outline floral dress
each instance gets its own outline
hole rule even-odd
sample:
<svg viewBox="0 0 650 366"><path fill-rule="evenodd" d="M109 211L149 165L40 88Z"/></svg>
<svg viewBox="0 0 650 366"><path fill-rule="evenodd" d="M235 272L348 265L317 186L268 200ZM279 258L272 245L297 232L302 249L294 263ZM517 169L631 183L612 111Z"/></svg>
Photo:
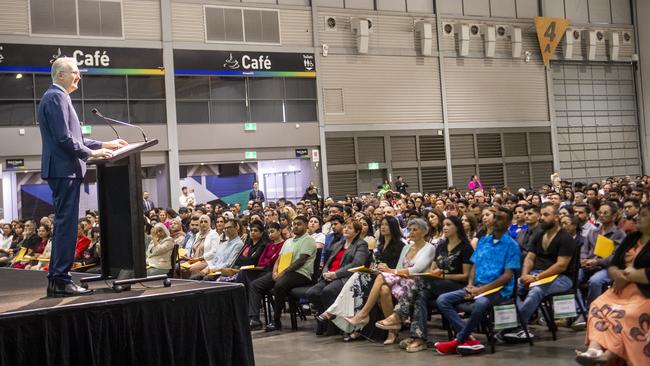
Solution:
<svg viewBox="0 0 650 366"><path fill-rule="evenodd" d="M631 366L650 365L650 300L643 295L635 283L629 283L623 290L621 294L615 294L611 288L593 302L590 307L586 339L587 345L591 339L597 342L604 348L610 351L626 361ZM627 251L625 255L626 266L631 266L640 250L639 245Z"/></svg>

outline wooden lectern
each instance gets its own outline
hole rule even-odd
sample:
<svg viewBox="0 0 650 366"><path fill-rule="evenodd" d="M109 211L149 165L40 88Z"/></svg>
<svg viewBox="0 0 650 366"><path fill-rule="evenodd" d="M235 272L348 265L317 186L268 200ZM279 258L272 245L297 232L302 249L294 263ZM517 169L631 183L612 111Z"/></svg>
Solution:
<svg viewBox="0 0 650 366"><path fill-rule="evenodd" d="M146 270L144 236L144 229L145 221L142 203L141 151L157 144L157 139L149 141L134 143L116 150L111 158L91 159L87 161L87 165L96 165L97 173L97 194L98 198L101 259L101 276L82 279L82 283L95 281L131 278L130 283L146 281ZM125 281L115 281L113 288L120 291L126 288L116 288L116 283ZM165 276L154 276L155 280L167 278Z"/></svg>

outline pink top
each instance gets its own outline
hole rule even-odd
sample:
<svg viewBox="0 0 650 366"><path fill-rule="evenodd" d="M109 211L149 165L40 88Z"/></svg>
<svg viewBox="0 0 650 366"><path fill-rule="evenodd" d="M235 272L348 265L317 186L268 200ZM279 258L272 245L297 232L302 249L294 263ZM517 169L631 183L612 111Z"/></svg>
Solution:
<svg viewBox="0 0 650 366"><path fill-rule="evenodd" d="M271 243L267 244L265 248L258 261L257 267L271 268L274 264L278 257L284 243L284 241L277 243Z"/></svg>

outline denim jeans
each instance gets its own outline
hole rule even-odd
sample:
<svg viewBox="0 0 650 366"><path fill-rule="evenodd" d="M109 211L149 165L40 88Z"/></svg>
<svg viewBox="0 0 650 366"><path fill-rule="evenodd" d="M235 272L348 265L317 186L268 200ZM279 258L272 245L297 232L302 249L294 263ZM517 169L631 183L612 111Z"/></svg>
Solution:
<svg viewBox="0 0 650 366"><path fill-rule="evenodd" d="M464 343L471 334L474 329L479 325L485 313L490 310L493 305L500 303L504 301L499 292L484 296L474 300L470 317L466 322L461 319L456 310L455 306L461 303L466 302L464 289L460 289L455 291L445 293L439 296L436 302L439 310L443 317L448 320L456 333L456 338L459 343Z"/></svg>
<svg viewBox="0 0 650 366"><path fill-rule="evenodd" d="M552 294L565 292L571 289L573 285L572 281L568 276L560 274L556 279L549 283L537 286L531 288L525 287L519 282L518 292L516 302L517 306L519 310L522 322L528 322L533 313L537 310L544 297ZM539 270L530 271L530 275L534 275L543 272ZM520 299L525 296L524 300Z"/></svg>
<svg viewBox="0 0 650 366"><path fill-rule="evenodd" d="M580 269L578 275L578 280L579 284L588 283L588 289L586 303L583 295L581 291L578 291L577 298L578 306L580 306L588 312L591 302L603 294L603 287L610 282L610 278L606 269L598 269L594 272L593 270Z"/></svg>

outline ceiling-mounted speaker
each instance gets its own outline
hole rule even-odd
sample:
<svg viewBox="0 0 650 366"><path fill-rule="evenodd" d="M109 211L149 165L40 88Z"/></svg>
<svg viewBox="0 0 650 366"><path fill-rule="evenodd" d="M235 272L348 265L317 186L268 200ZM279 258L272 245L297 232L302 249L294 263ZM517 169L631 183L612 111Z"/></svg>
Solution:
<svg viewBox="0 0 650 366"><path fill-rule="evenodd" d="M416 22L415 31L420 35L421 43L421 52L423 56L432 56L433 36L432 24L428 22L422 21Z"/></svg>

